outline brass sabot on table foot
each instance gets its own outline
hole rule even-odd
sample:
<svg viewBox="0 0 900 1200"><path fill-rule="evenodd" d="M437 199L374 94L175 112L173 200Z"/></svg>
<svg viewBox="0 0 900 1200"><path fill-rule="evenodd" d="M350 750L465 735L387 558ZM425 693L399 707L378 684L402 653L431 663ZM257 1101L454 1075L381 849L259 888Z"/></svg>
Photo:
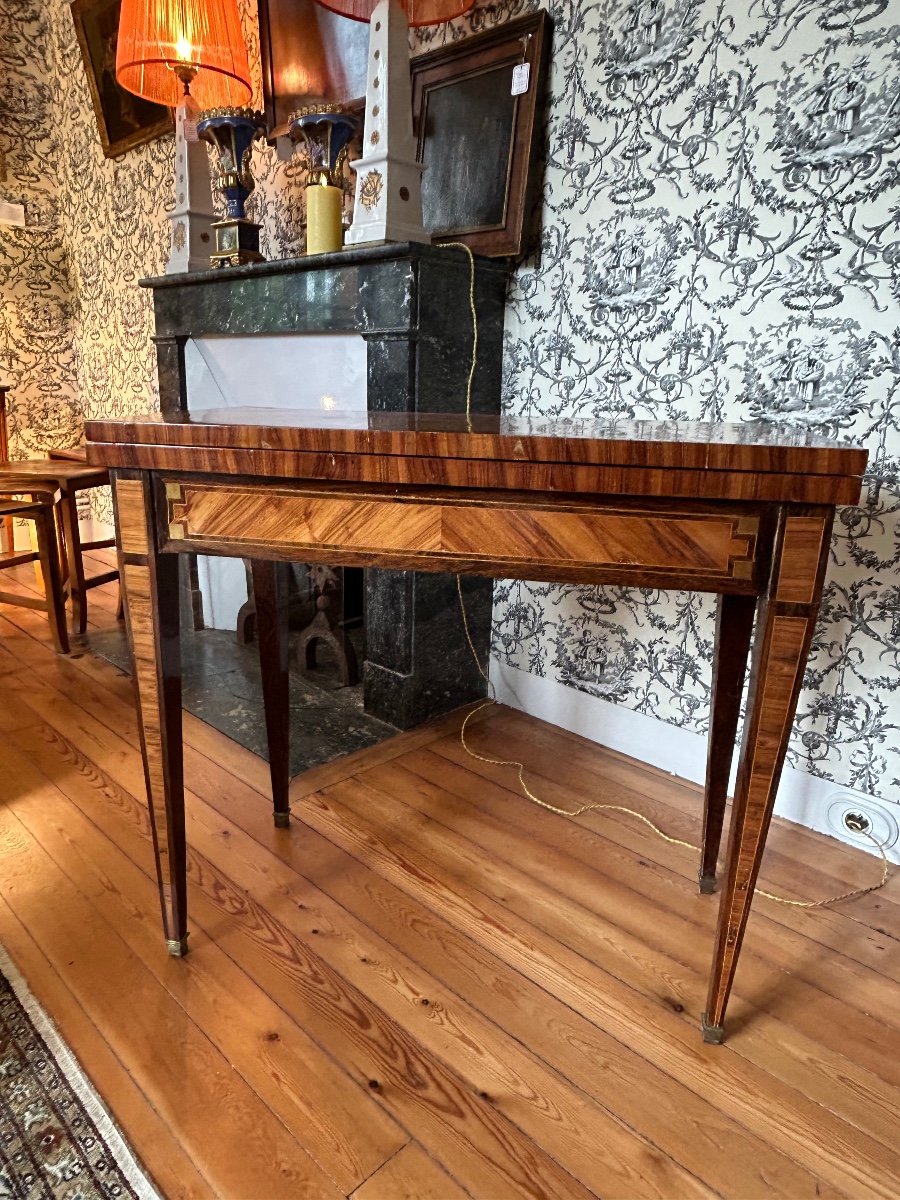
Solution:
<svg viewBox="0 0 900 1200"><path fill-rule="evenodd" d="M712 1044L722 1044L725 1034L724 1025L711 1025L707 1023L706 1013L701 1016L701 1029L704 1042Z"/></svg>

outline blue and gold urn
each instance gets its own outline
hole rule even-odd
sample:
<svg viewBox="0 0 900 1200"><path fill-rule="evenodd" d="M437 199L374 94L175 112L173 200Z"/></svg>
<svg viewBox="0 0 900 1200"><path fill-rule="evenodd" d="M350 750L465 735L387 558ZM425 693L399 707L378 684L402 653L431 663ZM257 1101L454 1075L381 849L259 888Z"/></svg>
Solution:
<svg viewBox="0 0 900 1200"><path fill-rule="evenodd" d="M197 135L215 148L217 167L212 180L214 188L224 197L226 216L213 224L216 234L216 251L209 260L214 268L264 260L259 248L260 226L246 217L246 201L256 185L249 167L253 143L268 132L262 113L249 108L234 107L209 110L200 114L197 124Z"/></svg>
<svg viewBox="0 0 900 1200"><path fill-rule="evenodd" d="M296 111L289 118L289 135L294 143L302 142L306 150L311 181L340 187L340 170L351 140L362 124L360 118L336 104L308 105Z"/></svg>

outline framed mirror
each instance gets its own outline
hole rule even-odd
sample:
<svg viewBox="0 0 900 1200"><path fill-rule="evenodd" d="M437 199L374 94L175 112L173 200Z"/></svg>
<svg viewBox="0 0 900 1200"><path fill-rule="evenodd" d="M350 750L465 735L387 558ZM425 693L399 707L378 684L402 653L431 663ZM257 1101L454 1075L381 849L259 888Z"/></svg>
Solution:
<svg viewBox="0 0 900 1200"><path fill-rule="evenodd" d="M367 24L338 15L312 0L259 0L258 7L265 115L272 139L286 133L289 116L300 107L319 100L361 109L364 105L369 29Z"/></svg>

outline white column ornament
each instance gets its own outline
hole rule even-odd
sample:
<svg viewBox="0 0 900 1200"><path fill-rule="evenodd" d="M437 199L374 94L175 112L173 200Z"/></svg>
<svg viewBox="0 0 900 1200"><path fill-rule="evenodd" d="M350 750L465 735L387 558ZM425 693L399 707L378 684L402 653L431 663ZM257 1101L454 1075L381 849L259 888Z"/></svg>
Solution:
<svg viewBox="0 0 900 1200"><path fill-rule="evenodd" d="M344 240L347 245L384 241L431 242L423 226L421 192L422 165L416 161L416 144L413 134L407 17L397 0L382 0L371 14L365 122L362 157L350 164L357 175L353 222Z"/></svg>
<svg viewBox="0 0 900 1200"><path fill-rule="evenodd" d="M165 270L167 274L210 269L210 254L215 248L212 222L217 220L212 198L207 146L196 137L196 104L188 103L181 102L175 112L175 208L168 215L171 230L170 253Z"/></svg>

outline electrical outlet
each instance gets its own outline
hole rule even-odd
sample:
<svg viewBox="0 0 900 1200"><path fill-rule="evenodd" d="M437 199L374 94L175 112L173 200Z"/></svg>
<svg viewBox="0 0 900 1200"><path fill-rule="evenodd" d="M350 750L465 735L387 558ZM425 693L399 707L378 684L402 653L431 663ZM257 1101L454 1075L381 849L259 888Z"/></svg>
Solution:
<svg viewBox="0 0 900 1200"><path fill-rule="evenodd" d="M827 822L830 829L842 840L853 842L871 851L873 847L873 838L886 852L896 845L900 836L897 817L890 807L868 796L864 797L851 791L837 791L830 797L827 809Z"/></svg>
<svg viewBox="0 0 900 1200"><path fill-rule="evenodd" d="M850 833L871 834L872 823L869 817L860 811L846 811L843 816L843 825Z"/></svg>

